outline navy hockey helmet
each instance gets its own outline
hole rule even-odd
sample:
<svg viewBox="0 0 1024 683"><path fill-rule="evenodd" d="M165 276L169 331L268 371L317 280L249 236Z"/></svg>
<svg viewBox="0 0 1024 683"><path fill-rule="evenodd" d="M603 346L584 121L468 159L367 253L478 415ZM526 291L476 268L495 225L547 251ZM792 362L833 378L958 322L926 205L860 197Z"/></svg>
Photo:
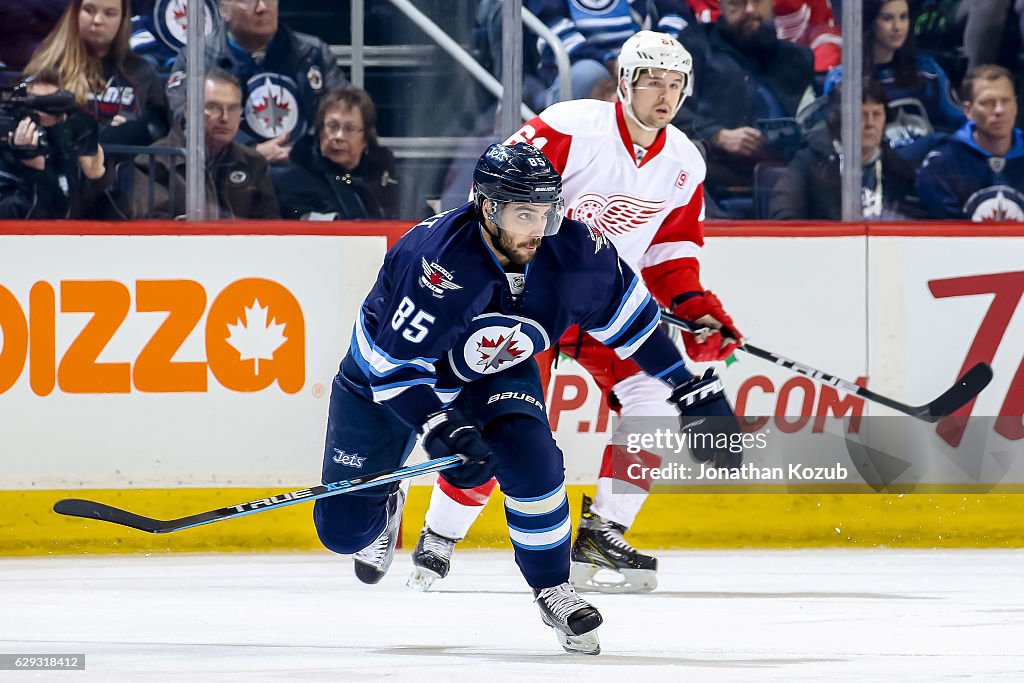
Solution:
<svg viewBox="0 0 1024 683"><path fill-rule="evenodd" d="M477 206L483 211L483 199L492 200L491 209L484 215L501 228L515 233L533 233L534 229L509 218L503 209L510 204L551 204L551 209L547 211L543 234L547 236L555 234L558 230L565 209L561 195L562 183L560 175L541 151L532 145L520 143L514 145L492 144L479 159L475 168L473 179Z"/></svg>

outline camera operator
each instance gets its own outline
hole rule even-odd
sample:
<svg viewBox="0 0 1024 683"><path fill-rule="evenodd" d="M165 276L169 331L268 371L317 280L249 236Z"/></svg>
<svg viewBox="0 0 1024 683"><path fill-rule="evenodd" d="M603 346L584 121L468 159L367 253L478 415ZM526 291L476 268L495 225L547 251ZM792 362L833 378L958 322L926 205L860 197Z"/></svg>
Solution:
<svg viewBox="0 0 1024 683"><path fill-rule="evenodd" d="M98 126L95 120L73 105L73 98L52 97L62 93L59 76L54 70L45 70L23 82L15 92L30 106L35 97L37 106L46 107L28 111L0 143L0 219L58 219L83 217L93 197L102 191L105 172L103 149L97 144ZM48 105L38 104L39 97Z"/></svg>

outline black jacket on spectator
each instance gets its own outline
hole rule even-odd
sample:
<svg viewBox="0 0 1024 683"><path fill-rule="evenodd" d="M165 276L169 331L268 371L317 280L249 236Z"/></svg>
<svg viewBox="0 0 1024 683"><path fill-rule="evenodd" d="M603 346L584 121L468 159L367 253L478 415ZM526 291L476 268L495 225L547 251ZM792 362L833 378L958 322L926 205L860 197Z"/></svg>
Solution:
<svg viewBox="0 0 1024 683"><path fill-rule="evenodd" d="M321 155L318 138L309 134L295 144L290 155L291 165L274 179L283 219L306 219L311 212L324 215L337 214L333 218L339 220L396 218L398 204L398 182L394 176L394 155L385 147L367 148L359 164L350 172Z"/></svg>
<svg viewBox="0 0 1024 683"><path fill-rule="evenodd" d="M841 186L840 155L826 127L822 125L807 135L807 147L796 154L773 189L770 205L770 218L774 220L797 220L804 219L841 220ZM861 196L867 218L878 220L903 218L913 215L914 211L908 206L907 198L913 194L915 178L914 168L900 157L887 145L883 143L877 160L864 165ZM878 206L878 184L881 175L881 207Z"/></svg>
<svg viewBox="0 0 1024 683"><path fill-rule="evenodd" d="M247 53L230 39L225 29L206 43L206 68L218 66L234 74L241 82L245 110L237 140L244 144L257 144L288 133L293 142L311 129L320 98L328 90L349 84L326 43L316 37L292 31L282 24L268 45L262 61L258 63ZM176 121L181 123L185 107L187 60L183 51L174 64L167 86L167 93ZM298 116L293 120L287 112L296 108ZM269 74L272 78L269 92L265 85ZM254 119L270 122L252 125Z"/></svg>
<svg viewBox="0 0 1024 683"><path fill-rule="evenodd" d="M757 49L744 52L735 42L731 34L722 30L720 20L712 24L693 24L682 32L680 40L693 57L694 92L684 103L677 120L685 132L694 132L698 138L706 140L723 128L735 129L744 126L756 126L757 81L764 82L779 101L786 116L794 116L800 102L813 79L813 54L810 49L779 39L761 41ZM765 23L761 30L769 29L774 37L774 28Z"/></svg>
<svg viewBox="0 0 1024 683"><path fill-rule="evenodd" d="M20 156L3 144L0 148L0 219L73 219L94 217L93 208L104 193L110 181L110 174L96 181L91 181L82 175L77 157L72 154L54 153L47 157L45 169L40 171L28 167L23 164Z"/></svg>
<svg viewBox="0 0 1024 683"><path fill-rule="evenodd" d="M207 159L206 189L207 219L272 219L280 217L279 207L269 175L267 162L258 152L233 141L215 157ZM175 218L185 214L185 156L155 156L151 158L140 154L137 158L133 192L133 213L140 218ZM184 148L186 144L184 133L175 125L168 136L156 143L153 147L171 147ZM155 182L153 210L148 212L148 179L151 174ZM170 185L172 172L175 191L173 204L170 195Z"/></svg>
<svg viewBox="0 0 1024 683"><path fill-rule="evenodd" d="M714 185L749 185L752 181L753 166L761 160L783 158L783 151L766 146L761 154L749 158L728 155L707 142L720 130L748 126L756 128L760 110L759 83L771 91L781 107L780 117L793 117L813 78L813 53L809 48L778 39L771 22L764 23L758 33L756 41L743 48L737 44L732 34L723 28L720 17L716 23L690 25L680 35L680 40L693 57L694 92L684 103L674 122L693 139L705 141L708 152L708 183Z"/></svg>
<svg viewBox="0 0 1024 683"><path fill-rule="evenodd" d="M145 60L135 55L128 55L123 73L116 71L110 59L103 61L105 87L90 98L86 109L100 122L100 143L147 146L166 135L170 129L171 115L164 88L153 66ZM127 120L118 126L110 125L111 120L118 114Z"/></svg>

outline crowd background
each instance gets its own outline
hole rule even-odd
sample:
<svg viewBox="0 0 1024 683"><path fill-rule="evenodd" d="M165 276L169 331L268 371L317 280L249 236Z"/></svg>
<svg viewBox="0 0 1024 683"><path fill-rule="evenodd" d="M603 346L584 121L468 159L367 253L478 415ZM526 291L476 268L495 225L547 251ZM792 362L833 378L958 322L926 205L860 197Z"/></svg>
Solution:
<svg viewBox="0 0 1024 683"><path fill-rule="evenodd" d="M697 143L709 164L706 191L709 218L801 220L835 220L840 216L842 50L857 49L863 54L861 204L865 220L939 219L1024 220L1024 144L1019 127L1024 0L863 0L863 37L855 47L841 43L842 4L825 0L523 0L523 5L551 30L570 55L573 97L614 98L617 50L634 31L647 27L676 36L693 55L695 88L674 122ZM308 0L204 0L206 69L203 73L207 216L214 219L275 218L315 220L421 218L466 201L472 162L497 137L497 99L390 2L365 3L363 88L352 86L351 4ZM184 0L0 0L0 124L0 218L180 218L184 213L185 86L191 74L184 53ZM415 6L497 77L501 77L502 0L419 0ZM554 51L543 38L523 28L523 100L535 113L558 100L560 91ZM41 111L14 105L18 98L65 90L74 98Z"/></svg>

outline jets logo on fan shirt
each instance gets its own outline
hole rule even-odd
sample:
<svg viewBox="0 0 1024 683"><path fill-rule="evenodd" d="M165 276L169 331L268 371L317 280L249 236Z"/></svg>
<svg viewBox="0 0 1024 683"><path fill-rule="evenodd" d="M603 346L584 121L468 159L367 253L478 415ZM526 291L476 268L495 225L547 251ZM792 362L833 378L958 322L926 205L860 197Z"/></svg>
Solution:
<svg viewBox="0 0 1024 683"><path fill-rule="evenodd" d="M454 282L452 273L444 268L436 262L428 263L425 258L421 258L422 262L422 269L423 273L419 280L420 285L429 289L435 298L442 298L447 291L458 290L463 288Z"/></svg>
<svg viewBox="0 0 1024 683"><path fill-rule="evenodd" d="M527 360L536 353L550 346L550 342L546 333L538 323L528 318L498 313L489 313L477 317L470 323L462 342L448 353L449 362L456 375L468 382L485 375L495 374Z"/></svg>
<svg viewBox="0 0 1024 683"><path fill-rule="evenodd" d="M246 83L247 97L245 104L245 121L253 133L265 139L272 139L295 131L300 121L297 84L291 79L280 74L262 73L251 77Z"/></svg>
<svg viewBox="0 0 1024 683"><path fill-rule="evenodd" d="M596 193L588 193L580 196L569 212L569 217L596 227L603 232L610 235L620 235L631 231L643 225L664 209L665 200L646 200L622 194L613 194L607 197Z"/></svg>
<svg viewBox="0 0 1024 683"><path fill-rule="evenodd" d="M153 10L153 23L159 40L173 49L177 50L183 48L187 43L187 16L188 0L159 0L155 4ZM204 34L208 37L214 34L215 23L219 18L219 13L212 0L205 0L203 9L204 21Z"/></svg>
<svg viewBox="0 0 1024 683"><path fill-rule="evenodd" d="M972 222L1014 221L1024 222L1024 194L1009 186L998 185L982 189L970 196L965 204L964 211Z"/></svg>

